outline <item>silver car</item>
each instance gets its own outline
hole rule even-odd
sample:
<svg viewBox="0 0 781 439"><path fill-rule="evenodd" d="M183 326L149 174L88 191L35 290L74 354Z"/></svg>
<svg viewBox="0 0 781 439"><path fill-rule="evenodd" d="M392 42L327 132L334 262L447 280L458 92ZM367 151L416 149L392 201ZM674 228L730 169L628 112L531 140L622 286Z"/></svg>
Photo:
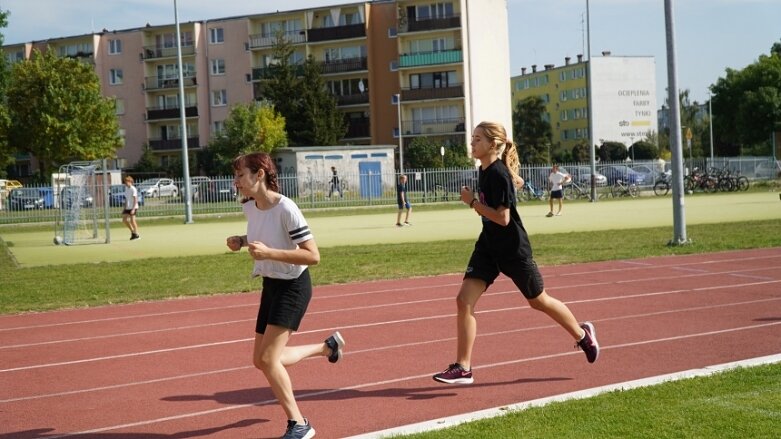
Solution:
<svg viewBox="0 0 781 439"><path fill-rule="evenodd" d="M569 168L571 178L579 185L591 185L591 171L590 167L584 166L573 166ZM595 182L596 186L603 186L607 185L607 177L599 172L595 172Z"/></svg>
<svg viewBox="0 0 781 439"><path fill-rule="evenodd" d="M174 184L173 180L169 178L155 178L146 180L138 184L137 189L140 192L146 197L165 197L170 196L174 197L178 196L179 191L178 187Z"/></svg>

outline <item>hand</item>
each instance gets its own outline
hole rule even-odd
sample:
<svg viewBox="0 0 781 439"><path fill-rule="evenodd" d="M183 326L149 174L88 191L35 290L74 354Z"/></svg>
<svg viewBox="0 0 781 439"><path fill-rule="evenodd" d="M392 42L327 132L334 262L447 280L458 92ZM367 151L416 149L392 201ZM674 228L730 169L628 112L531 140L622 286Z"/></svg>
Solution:
<svg viewBox="0 0 781 439"><path fill-rule="evenodd" d="M460 193L460 195L461 201L468 205L474 198L474 194L470 188L466 186L462 186Z"/></svg>
<svg viewBox="0 0 781 439"><path fill-rule="evenodd" d="M257 260L261 260L268 259L269 255L270 248L263 243L259 241L254 241L249 243L248 242L249 253L253 259Z"/></svg>
<svg viewBox="0 0 781 439"><path fill-rule="evenodd" d="M242 238L239 236L231 236L227 238L226 243L229 249L233 251L237 251L241 249L242 245Z"/></svg>

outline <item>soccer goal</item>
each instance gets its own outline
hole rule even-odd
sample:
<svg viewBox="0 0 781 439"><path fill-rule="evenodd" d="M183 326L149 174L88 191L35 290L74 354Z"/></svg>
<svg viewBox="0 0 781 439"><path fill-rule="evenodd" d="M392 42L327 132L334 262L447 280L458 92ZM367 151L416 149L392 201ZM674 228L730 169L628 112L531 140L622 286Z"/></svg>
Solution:
<svg viewBox="0 0 781 439"><path fill-rule="evenodd" d="M100 243L110 243L109 208L109 189L111 177L106 168L105 160L73 162L59 167L59 174L53 177L54 204L60 211L55 224L55 233L54 242L57 246L61 244L70 245Z"/></svg>

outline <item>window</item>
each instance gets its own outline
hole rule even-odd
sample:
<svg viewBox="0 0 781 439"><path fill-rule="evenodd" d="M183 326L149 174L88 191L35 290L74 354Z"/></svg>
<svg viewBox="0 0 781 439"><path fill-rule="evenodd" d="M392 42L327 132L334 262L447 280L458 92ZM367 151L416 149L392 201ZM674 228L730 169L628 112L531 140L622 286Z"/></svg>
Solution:
<svg viewBox="0 0 781 439"><path fill-rule="evenodd" d="M224 121L215 121L213 124L213 136L216 137L220 136L224 131L225 128Z"/></svg>
<svg viewBox="0 0 781 439"><path fill-rule="evenodd" d="M109 72L109 83L112 85L119 85L123 83L123 71L120 69L111 69Z"/></svg>
<svg viewBox="0 0 781 439"><path fill-rule="evenodd" d="M445 88L458 85L456 78L456 71L447 71L445 72L436 72L410 75L410 88L414 89L421 88L427 89L432 88Z"/></svg>
<svg viewBox="0 0 781 439"><path fill-rule="evenodd" d="M122 41L117 39L110 39L109 42L108 49L108 53L111 55L121 54L122 52Z"/></svg>
<svg viewBox="0 0 781 439"><path fill-rule="evenodd" d="M227 105L227 91L224 89L220 90L216 90L212 92L212 106L223 106Z"/></svg>
<svg viewBox="0 0 781 439"><path fill-rule="evenodd" d="M121 115L125 114L125 103L124 99L116 98L115 101L115 114L120 115Z"/></svg>
<svg viewBox="0 0 781 439"><path fill-rule="evenodd" d="M209 43L212 44L216 44L223 43L224 41L224 32L223 28L219 27L221 28L213 28L209 29Z"/></svg>
<svg viewBox="0 0 781 439"><path fill-rule="evenodd" d="M225 63L224 59L212 59L210 63L211 67L211 74L214 75L224 75L225 73Z"/></svg>

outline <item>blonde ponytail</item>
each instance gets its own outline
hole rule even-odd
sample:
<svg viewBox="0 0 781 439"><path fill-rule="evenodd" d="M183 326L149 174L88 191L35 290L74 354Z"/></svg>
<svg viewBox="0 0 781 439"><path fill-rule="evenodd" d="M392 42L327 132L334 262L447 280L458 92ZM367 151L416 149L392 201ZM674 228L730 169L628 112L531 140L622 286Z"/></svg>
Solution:
<svg viewBox="0 0 781 439"><path fill-rule="evenodd" d="M507 139L506 130L500 123L484 121L476 126L482 128L486 136L494 142L497 148L499 157L511 173L511 177L515 186L520 188L523 184L523 180L518 173L520 169L520 162L515 144L511 140Z"/></svg>

